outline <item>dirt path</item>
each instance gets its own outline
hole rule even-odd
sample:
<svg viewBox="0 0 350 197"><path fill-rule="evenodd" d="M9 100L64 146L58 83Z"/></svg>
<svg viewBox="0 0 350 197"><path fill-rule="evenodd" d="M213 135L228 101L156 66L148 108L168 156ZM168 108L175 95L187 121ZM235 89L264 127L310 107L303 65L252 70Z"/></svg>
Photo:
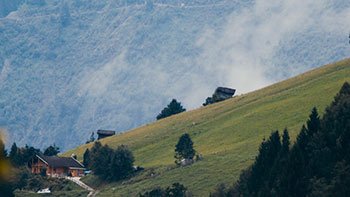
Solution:
<svg viewBox="0 0 350 197"><path fill-rule="evenodd" d="M97 195L98 191L96 190L95 190L81 181L80 182L80 177L67 177L65 178L75 183L84 189L90 192L89 193L87 196L88 197L95 197Z"/></svg>

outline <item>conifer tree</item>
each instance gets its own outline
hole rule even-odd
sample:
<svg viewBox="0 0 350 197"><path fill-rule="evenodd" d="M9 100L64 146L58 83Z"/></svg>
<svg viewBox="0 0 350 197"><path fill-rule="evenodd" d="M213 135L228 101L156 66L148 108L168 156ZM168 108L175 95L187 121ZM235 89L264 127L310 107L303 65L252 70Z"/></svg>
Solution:
<svg viewBox="0 0 350 197"><path fill-rule="evenodd" d="M184 109L183 107L180 102L179 102L175 99L174 99L167 105L169 106L165 107L157 117L157 120L165 118L170 116L173 115L186 111L185 107Z"/></svg>
<svg viewBox="0 0 350 197"><path fill-rule="evenodd" d="M296 144L300 149L301 151L305 151L307 146L308 146L309 141L309 137L307 133L308 133L307 128L303 125L301 130L298 136L297 135L297 140Z"/></svg>
<svg viewBox="0 0 350 197"><path fill-rule="evenodd" d="M109 167L113 151L114 150L110 149L108 145L106 145L102 146L100 142L95 142L95 143L91 150L91 164L90 166L94 173L100 177L105 180L107 180L109 179L110 171L108 168Z"/></svg>
<svg viewBox="0 0 350 197"><path fill-rule="evenodd" d="M55 156L60 152L59 147L58 147L54 144L55 145L51 145L44 150L44 155L49 156Z"/></svg>
<svg viewBox="0 0 350 197"><path fill-rule="evenodd" d="M22 161L21 156L19 150L15 142L14 142L12 146L11 147L9 155L10 160L13 165L18 166L21 164L21 159Z"/></svg>
<svg viewBox="0 0 350 197"><path fill-rule="evenodd" d="M180 164L180 161L183 159L193 159L193 156L194 158L196 152L194 148L193 147L193 142L189 134L185 133L180 137L178 142L175 147L175 159L176 159L175 163Z"/></svg>
<svg viewBox="0 0 350 197"><path fill-rule="evenodd" d="M90 153L89 149L86 149L86 150L83 155L83 166L84 164L85 168L89 168L90 163L91 159L90 157Z"/></svg>
<svg viewBox="0 0 350 197"><path fill-rule="evenodd" d="M289 133L287 129L288 128L284 129L282 139L282 153L284 154L289 152L290 140Z"/></svg>
<svg viewBox="0 0 350 197"><path fill-rule="evenodd" d="M259 149L259 152L253 165L252 168L251 174L247 181L247 186L249 190L251 195L255 196L260 195L259 193L269 179L271 168L275 162L276 159L281 149L281 145L280 136L278 131L274 131L271 135L267 141L263 141Z"/></svg>
<svg viewBox="0 0 350 197"><path fill-rule="evenodd" d="M317 109L315 106L312 110L312 111L307 122L307 133L310 137L314 134L318 132L320 128L320 119L318 114Z"/></svg>

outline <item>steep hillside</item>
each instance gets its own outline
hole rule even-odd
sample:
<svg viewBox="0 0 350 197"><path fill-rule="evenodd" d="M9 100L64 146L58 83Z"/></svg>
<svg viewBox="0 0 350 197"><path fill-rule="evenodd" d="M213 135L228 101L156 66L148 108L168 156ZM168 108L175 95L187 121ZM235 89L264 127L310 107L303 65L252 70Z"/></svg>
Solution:
<svg viewBox="0 0 350 197"><path fill-rule="evenodd" d="M180 100L187 108L199 107L206 97L210 95L216 86L229 86L237 88L239 92L248 92L323 64L345 58L349 55L348 36L350 5L348 0L330 0L319 2L312 0L285 1L275 2L260 0L110 0L101 1L80 0L0 0L0 93L0 127L6 129L8 134L8 144L16 141L18 145L30 144L42 148L55 143L64 150L74 147L85 142L92 131L99 129L110 129L122 132L154 120L159 111L173 98Z"/></svg>
<svg viewBox="0 0 350 197"><path fill-rule="evenodd" d="M253 161L259 145L264 137L268 137L271 131L288 127L292 137L295 137L302 125L306 120L311 109L315 106L319 109L321 114L345 81L350 81L350 58L336 63L324 66L301 75L250 93L237 96L229 100L170 117L116 136L101 140L112 147L124 144L128 145L133 151L138 165L146 167L146 171L140 175L133 178L129 181L122 183L115 183L103 187L100 196L107 196L113 194L117 196L132 195L156 186L167 186L174 182L180 182L187 186L197 196L206 196L217 183L224 182L230 184L234 182L242 169L248 166ZM187 131L192 137L196 150L205 158L191 166L182 168L174 168L174 147L180 135ZM86 148L91 147L91 143L79 147L64 154L76 153L81 157ZM87 177L86 182L95 183L91 179ZM151 176L152 172L156 176Z"/></svg>

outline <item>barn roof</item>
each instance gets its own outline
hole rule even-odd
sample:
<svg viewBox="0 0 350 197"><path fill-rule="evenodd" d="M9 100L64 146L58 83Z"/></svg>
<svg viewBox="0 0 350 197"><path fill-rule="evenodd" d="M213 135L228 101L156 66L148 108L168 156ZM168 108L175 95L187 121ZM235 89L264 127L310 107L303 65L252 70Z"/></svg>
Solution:
<svg viewBox="0 0 350 197"><path fill-rule="evenodd" d="M231 95L234 95L236 91L237 90L225 87L218 87L215 92L220 92Z"/></svg>
<svg viewBox="0 0 350 197"><path fill-rule="evenodd" d="M83 165L78 161L75 159L71 157L63 157L53 156L37 155L38 158L49 165L49 166L54 167L60 167L77 168L84 168L84 165Z"/></svg>
<svg viewBox="0 0 350 197"><path fill-rule="evenodd" d="M98 129L97 134L104 135L115 135L115 131L109 130L99 130Z"/></svg>

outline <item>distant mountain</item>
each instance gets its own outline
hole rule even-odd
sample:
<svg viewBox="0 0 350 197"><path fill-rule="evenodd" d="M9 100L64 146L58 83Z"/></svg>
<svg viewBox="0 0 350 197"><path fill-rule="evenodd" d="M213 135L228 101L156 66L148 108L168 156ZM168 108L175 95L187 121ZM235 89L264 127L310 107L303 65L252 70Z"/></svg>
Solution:
<svg viewBox="0 0 350 197"><path fill-rule="evenodd" d="M324 8L315 5L321 5L307 1L310 11L292 7L297 5L263 3L263 1L201 0L184 1L180 0L113 0L99 1L77 0L73 1L55 0L15 0L0 0L0 126L7 129L9 137L8 143L15 141L22 145L27 143L35 146L44 147L54 143L64 149L71 148L86 141L92 131L99 129L111 129L120 132L153 121L162 108L173 98L177 98L188 108L199 107L218 85L232 86L242 93L301 72L315 66L346 57L349 51L347 44L347 29L349 22L346 18L349 8L348 1L327 1L327 15L322 18ZM286 18L294 14L295 9L302 17L293 19L291 24L275 20L287 13ZM272 28L274 33L265 31Z"/></svg>

